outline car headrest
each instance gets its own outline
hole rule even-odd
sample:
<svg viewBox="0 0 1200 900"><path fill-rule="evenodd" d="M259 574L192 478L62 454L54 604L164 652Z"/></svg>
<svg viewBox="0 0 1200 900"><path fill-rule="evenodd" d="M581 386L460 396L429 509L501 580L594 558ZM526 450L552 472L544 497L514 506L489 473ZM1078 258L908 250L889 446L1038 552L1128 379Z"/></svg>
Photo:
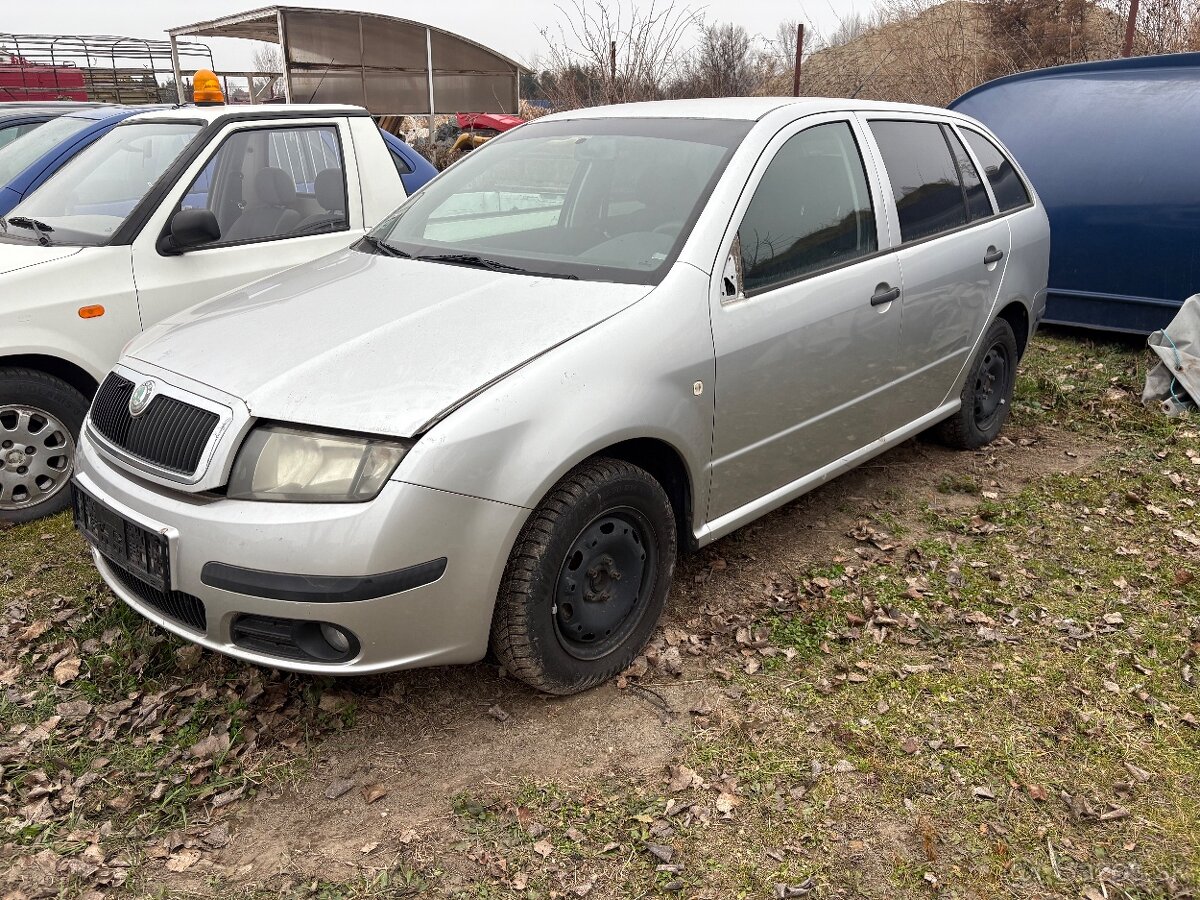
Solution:
<svg viewBox="0 0 1200 900"><path fill-rule="evenodd" d="M345 212L346 201L343 172L341 168L327 168L318 173L315 180L315 198L322 208L329 212Z"/></svg>
<svg viewBox="0 0 1200 900"><path fill-rule="evenodd" d="M290 176L280 168L266 167L254 173L251 183L252 196L260 205L277 206L286 206L294 203L296 196L296 191L294 182Z"/></svg>

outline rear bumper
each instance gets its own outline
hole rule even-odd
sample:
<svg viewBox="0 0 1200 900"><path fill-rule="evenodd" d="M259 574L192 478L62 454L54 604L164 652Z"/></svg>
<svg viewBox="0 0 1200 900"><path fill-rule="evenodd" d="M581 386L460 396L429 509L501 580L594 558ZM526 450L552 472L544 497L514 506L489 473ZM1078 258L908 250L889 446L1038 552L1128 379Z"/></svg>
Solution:
<svg viewBox="0 0 1200 900"><path fill-rule="evenodd" d="M143 528L166 536L170 551L171 589L203 602L203 628L190 626L126 585L128 577L93 549L98 569L110 589L131 607L165 629L211 649L258 664L296 671L332 674L362 674L416 666L476 661L485 654L495 596L508 554L528 511L523 508L393 481L372 502L359 504L300 504L239 501L182 493L149 485L108 464L83 435L80 443L76 477L80 486L108 508ZM329 623L350 631L357 640L357 652L343 662L326 662L282 657L238 646L233 626L240 616Z"/></svg>

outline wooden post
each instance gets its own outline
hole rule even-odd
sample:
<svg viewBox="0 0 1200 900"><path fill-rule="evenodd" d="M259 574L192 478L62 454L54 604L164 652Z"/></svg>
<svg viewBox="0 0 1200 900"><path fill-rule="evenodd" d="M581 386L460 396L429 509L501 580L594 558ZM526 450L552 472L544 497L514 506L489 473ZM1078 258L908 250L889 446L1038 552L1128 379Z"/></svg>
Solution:
<svg viewBox="0 0 1200 900"><path fill-rule="evenodd" d="M1126 26L1122 52L1122 57L1129 57L1132 52L1133 42L1135 34L1135 28L1139 5L1139 0L1130 0L1130 6Z"/></svg>
<svg viewBox="0 0 1200 900"><path fill-rule="evenodd" d="M793 96L797 97L800 96L800 90L801 70L804 28L804 24L797 24L797 31L794 69Z"/></svg>
<svg viewBox="0 0 1200 900"><path fill-rule="evenodd" d="M610 41L610 73L609 96L609 103L616 103L616 60L617 44L615 40Z"/></svg>

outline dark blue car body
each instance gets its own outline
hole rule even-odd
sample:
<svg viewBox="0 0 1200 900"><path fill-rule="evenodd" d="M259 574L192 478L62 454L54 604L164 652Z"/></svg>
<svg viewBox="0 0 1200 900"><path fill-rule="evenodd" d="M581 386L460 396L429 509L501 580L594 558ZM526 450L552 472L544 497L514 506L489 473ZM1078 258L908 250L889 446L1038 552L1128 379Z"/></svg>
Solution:
<svg viewBox="0 0 1200 900"><path fill-rule="evenodd" d="M79 129L40 156L6 184L0 186L0 216L7 215L18 203L35 190L74 156L126 118L147 111L148 107L99 107L75 112L61 118L81 121Z"/></svg>
<svg viewBox="0 0 1200 900"><path fill-rule="evenodd" d="M381 129L381 133L394 158L399 158L405 165L397 161L397 168L406 192L411 195L437 174L437 170L427 159L399 138Z"/></svg>
<svg viewBox="0 0 1200 900"><path fill-rule="evenodd" d="M1045 204L1051 228L1051 252L1046 322L1144 334L1166 326L1186 298L1200 289L1200 52L1091 62L1020 73L983 84L950 103L950 108L978 119L994 131L1015 155Z"/></svg>

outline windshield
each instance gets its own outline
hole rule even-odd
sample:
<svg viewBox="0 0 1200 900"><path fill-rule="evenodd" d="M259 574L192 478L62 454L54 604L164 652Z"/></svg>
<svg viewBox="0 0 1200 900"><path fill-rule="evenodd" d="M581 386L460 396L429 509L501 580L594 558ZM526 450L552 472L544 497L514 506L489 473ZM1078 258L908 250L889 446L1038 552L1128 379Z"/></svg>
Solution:
<svg viewBox="0 0 1200 900"><path fill-rule="evenodd" d="M91 119L85 119L68 116L60 116L0 147L0 187L7 185L41 156L72 136L96 123Z"/></svg>
<svg viewBox="0 0 1200 900"><path fill-rule="evenodd" d="M201 129L201 124L148 121L119 125L74 158L32 195L13 209L9 215L8 234L37 239L40 234L55 244L98 245L107 242L162 174Z"/></svg>
<svg viewBox="0 0 1200 900"><path fill-rule="evenodd" d="M519 269L531 273L656 285L676 258L705 201L751 122L707 119L604 119L532 122L469 154L422 190L373 231L371 242L421 258L452 256L450 262Z"/></svg>

